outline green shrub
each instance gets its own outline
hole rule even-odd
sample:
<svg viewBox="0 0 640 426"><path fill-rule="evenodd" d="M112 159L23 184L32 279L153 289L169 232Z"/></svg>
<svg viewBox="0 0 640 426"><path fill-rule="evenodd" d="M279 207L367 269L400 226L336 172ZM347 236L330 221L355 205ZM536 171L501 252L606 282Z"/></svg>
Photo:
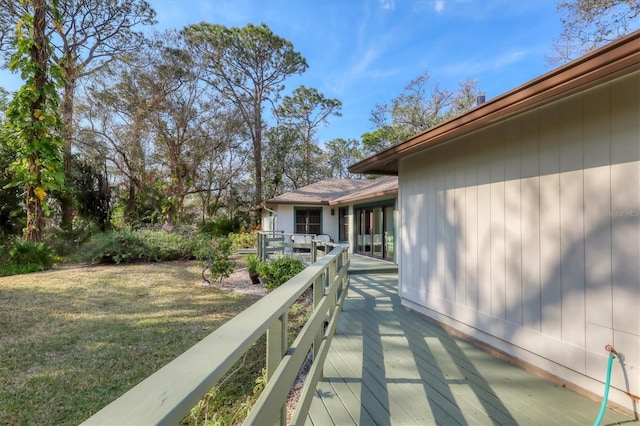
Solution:
<svg viewBox="0 0 640 426"><path fill-rule="evenodd" d="M257 268L260 262L258 256L255 254L251 254L249 255L248 255L246 260L247 262L247 270L251 273L257 273Z"/></svg>
<svg viewBox="0 0 640 426"><path fill-rule="evenodd" d="M97 234L90 238L88 242L83 245L79 256L82 261L93 264L130 262L139 261L144 259L144 250L143 243L138 231L122 230Z"/></svg>
<svg viewBox="0 0 640 426"><path fill-rule="evenodd" d="M21 239L16 239L13 242L8 251L9 255L9 262L18 265L36 264L41 266L42 270L51 268L56 259L55 255L51 248L45 243L28 241Z"/></svg>
<svg viewBox="0 0 640 426"><path fill-rule="evenodd" d="M299 273L304 270L305 266L301 260L295 258L283 257L270 262L262 262L258 264L257 269L258 275L268 282L264 285L268 290L272 290L278 287Z"/></svg>
<svg viewBox="0 0 640 426"><path fill-rule="evenodd" d="M7 276L23 274L34 272L42 271L43 269L41 265L32 263L21 265L12 264L8 263L3 263L5 264L0 264L0 276Z"/></svg>
<svg viewBox="0 0 640 426"><path fill-rule="evenodd" d="M233 271L235 267L235 262L230 259L231 253L231 241L227 238L224 237L213 240L207 257L208 261L207 268L211 273L212 280L216 281L220 281L224 278L228 277Z"/></svg>
<svg viewBox="0 0 640 426"><path fill-rule="evenodd" d="M142 230L138 232L141 239L143 240L146 251L144 255L145 260L155 262L175 260L187 259L192 257L193 250L195 247L195 241L189 238L186 238L176 233L161 231Z"/></svg>
<svg viewBox="0 0 640 426"><path fill-rule="evenodd" d="M257 233L253 232L252 233L245 232L241 233L230 233L229 237L232 243L232 250L236 250L244 248L255 248L257 245Z"/></svg>
<svg viewBox="0 0 640 426"><path fill-rule="evenodd" d="M50 246L43 242L36 242L28 241L18 238L11 241L5 246L0 248L0 259L3 259L0 263L0 276L4 276L20 274L50 269L56 260L56 256Z"/></svg>
<svg viewBox="0 0 640 426"><path fill-rule="evenodd" d="M229 234L240 230L240 221L236 218L219 217L213 220L203 222L198 225L198 228L200 232L213 237L224 236L228 236Z"/></svg>
<svg viewBox="0 0 640 426"><path fill-rule="evenodd" d="M203 241L199 238L189 238L179 234L163 231L141 230L122 230L98 234L91 237L87 243L83 245L79 256L82 261L93 264L104 263L127 263L139 261L148 261L155 262L195 258L202 249Z"/></svg>
<svg viewBox="0 0 640 426"><path fill-rule="evenodd" d="M93 235L100 232L97 226L91 222L76 217L73 222L73 230L63 230L59 228L52 228L47 230L46 241L58 256L71 257L78 252L80 247Z"/></svg>

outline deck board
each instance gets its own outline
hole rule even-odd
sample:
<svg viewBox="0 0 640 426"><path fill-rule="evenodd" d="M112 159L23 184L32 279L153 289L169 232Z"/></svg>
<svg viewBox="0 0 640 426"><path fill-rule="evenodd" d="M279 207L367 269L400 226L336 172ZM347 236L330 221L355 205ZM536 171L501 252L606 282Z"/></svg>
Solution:
<svg viewBox="0 0 640 426"><path fill-rule="evenodd" d="M324 367L324 378L319 384L309 412L308 423L316 425L375 424L385 425L446 424L476 425L495 424L592 424L598 413L600 404L574 392L555 385L522 369L496 358L472 344L454 337L441 328L402 308L397 293L397 275L393 273L355 275L351 277L351 287ZM608 409L602 424L634 421L624 415Z"/></svg>

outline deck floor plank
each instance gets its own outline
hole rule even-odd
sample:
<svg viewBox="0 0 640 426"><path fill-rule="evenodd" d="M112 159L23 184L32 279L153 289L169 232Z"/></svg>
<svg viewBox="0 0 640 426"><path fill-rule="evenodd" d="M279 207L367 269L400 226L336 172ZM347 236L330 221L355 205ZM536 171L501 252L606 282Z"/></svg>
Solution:
<svg viewBox="0 0 640 426"><path fill-rule="evenodd" d="M402 308L397 292L397 275L392 273L352 275L350 290L325 364L324 379L318 385L307 420L314 425L343 424L459 424L463 425L506 424L542 425L561 424L593 424L601 404L556 385L495 357L470 343L454 337L441 328ZM624 415L608 409L602 424L634 421Z"/></svg>
<svg viewBox="0 0 640 426"><path fill-rule="evenodd" d="M358 389L363 383L365 387L363 392L370 392L370 394L365 393L361 401L363 408L377 419L390 418L397 424L423 424L429 419L433 420L430 412L420 407L414 410L408 411L406 401L412 398L413 393L400 389L396 392L387 392L388 383L381 383L379 378L384 376L384 370L379 368L372 363L364 362L354 354L363 354L362 350L354 351L354 347L345 338L336 343L336 349L343 360L342 368L335 371L342 377L348 377L352 383L358 383ZM359 366L364 364L368 366L356 371L353 366ZM417 399L423 402L424 399ZM393 395L389 399L388 395Z"/></svg>

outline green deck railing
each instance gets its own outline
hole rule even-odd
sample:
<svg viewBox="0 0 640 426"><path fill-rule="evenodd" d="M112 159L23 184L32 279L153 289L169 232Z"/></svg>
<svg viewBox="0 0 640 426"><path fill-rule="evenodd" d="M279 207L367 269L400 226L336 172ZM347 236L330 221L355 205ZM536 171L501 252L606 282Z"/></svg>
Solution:
<svg viewBox="0 0 640 426"><path fill-rule="evenodd" d="M220 381L229 370L263 334L267 333L267 385L248 416L245 424L284 424L286 420L286 404L288 394L309 351L313 351L313 362L304 383L298 403L290 424L304 424L318 380L322 377L322 366L326 357L348 289L348 276L349 258L345 247L338 246L325 256L229 321L194 346L88 419L83 424L89 425L140 424L178 424L208 391ZM311 286L313 290L313 313L291 346L287 346L287 315L290 306Z"/></svg>
<svg viewBox="0 0 640 426"><path fill-rule="evenodd" d="M257 254L260 261L265 261L269 259L271 255L280 256L285 256L289 255L294 256L299 255L296 251L304 250L310 263L314 263L318 259L319 255L323 255L334 247L341 246L347 247L347 244L338 244L324 240L318 240L317 234L308 234L286 233L283 231L259 231L257 234ZM305 242L298 242L294 241L294 237L307 237Z"/></svg>

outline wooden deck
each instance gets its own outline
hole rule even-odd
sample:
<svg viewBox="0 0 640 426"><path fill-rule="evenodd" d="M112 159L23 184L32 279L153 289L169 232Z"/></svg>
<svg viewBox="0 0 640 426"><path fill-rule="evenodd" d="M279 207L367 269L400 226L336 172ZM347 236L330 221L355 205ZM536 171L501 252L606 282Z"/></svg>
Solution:
<svg viewBox="0 0 640 426"><path fill-rule="evenodd" d="M401 308L397 291L397 275L392 273L352 275L349 294L324 369L325 379L319 383L307 420L307 424L320 425L376 424L381 425L401 424L414 425L440 424L445 425L497 424L550 425L593 424L601 405L578 394L552 384L526 371L497 359L474 345L453 337L440 328ZM621 414L608 409L602 424L638 423Z"/></svg>

